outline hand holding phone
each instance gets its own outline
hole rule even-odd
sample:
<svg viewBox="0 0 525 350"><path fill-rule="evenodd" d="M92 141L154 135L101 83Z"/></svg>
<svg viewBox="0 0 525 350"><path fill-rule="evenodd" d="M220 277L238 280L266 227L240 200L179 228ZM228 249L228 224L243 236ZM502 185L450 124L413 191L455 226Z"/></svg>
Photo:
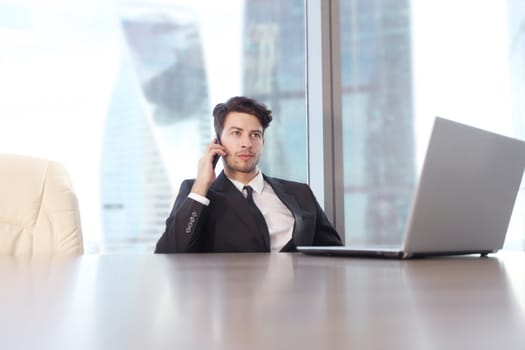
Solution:
<svg viewBox="0 0 525 350"><path fill-rule="evenodd" d="M198 169L196 178L191 190L191 192L204 196L206 196L209 188L216 178L215 170L215 166L220 156L225 153L222 147L214 146L213 144L209 144L205 152L200 159L198 165ZM218 134L214 142L216 144L221 144ZM210 162L210 151L213 155L211 159L211 165Z"/></svg>

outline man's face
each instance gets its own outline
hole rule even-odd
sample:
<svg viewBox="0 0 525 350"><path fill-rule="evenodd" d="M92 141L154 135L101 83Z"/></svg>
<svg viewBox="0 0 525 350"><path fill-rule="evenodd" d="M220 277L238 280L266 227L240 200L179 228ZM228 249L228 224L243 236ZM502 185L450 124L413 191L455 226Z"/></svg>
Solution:
<svg viewBox="0 0 525 350"><path fill-rule="evenodd" d="M239 112L230 112L225 118L223 130L221 136L221 143L226 149L227 155L225 158L225 170L229 176L235 179L248 178L257 174L257 165L262 154L264 142L262 126L257 117L250 114Z"/></svg>

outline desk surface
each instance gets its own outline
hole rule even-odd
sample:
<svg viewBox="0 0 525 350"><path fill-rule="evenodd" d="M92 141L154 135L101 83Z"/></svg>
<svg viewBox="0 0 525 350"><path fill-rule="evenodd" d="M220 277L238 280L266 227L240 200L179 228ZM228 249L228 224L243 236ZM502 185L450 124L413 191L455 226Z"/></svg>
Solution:
<svg viewBox="0 0 525 350"><path fill-rule="evenodd" d="M279 253L271 254L133 255L86 256L64 260L24 259L0 257L0 346L5 349L342 349L523 349L525 342L525 255L521 253L498 254L490 258L467 257L397 261L321 257Z"/></svg>

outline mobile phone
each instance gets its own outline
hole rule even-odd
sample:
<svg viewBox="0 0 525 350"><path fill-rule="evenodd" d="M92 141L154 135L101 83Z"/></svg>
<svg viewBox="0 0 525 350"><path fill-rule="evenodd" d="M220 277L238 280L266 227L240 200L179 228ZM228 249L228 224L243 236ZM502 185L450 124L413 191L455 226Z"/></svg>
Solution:
<svg viewBox="0 0 525 350"><path fill-rule="evenodd" d="M221 155L217 154L213 157L212 163L213 167L214 170L215 168L217 163ZM220 144L221 144L220 139L220 138L219 134L216 134L216 138L215 143Z"/></svg>

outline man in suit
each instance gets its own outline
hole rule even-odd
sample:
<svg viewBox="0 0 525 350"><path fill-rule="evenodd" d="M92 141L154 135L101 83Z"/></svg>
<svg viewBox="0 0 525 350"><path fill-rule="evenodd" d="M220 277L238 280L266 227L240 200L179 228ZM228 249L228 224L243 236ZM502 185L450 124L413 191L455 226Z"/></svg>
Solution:
<svg viewBox="0 0 525 350"><path fill-rule="evenodd" d="M156 245L155 253L214 252L246 252L295 251L297 245L342 245L340 237L331 224L315 198L310 188L305 184L270 177L263 174L257 165L262 154L264 143L264 133L272 119L271 111L264 105L248 97L233 97L226 102L218 104L213 110L214 122L217 139L209 145L199 162L196 179L183 181L171 213L166 222L166 229ZM220 155L223 159L224 171L216 176L214 168L214 161Z"/></svg>

